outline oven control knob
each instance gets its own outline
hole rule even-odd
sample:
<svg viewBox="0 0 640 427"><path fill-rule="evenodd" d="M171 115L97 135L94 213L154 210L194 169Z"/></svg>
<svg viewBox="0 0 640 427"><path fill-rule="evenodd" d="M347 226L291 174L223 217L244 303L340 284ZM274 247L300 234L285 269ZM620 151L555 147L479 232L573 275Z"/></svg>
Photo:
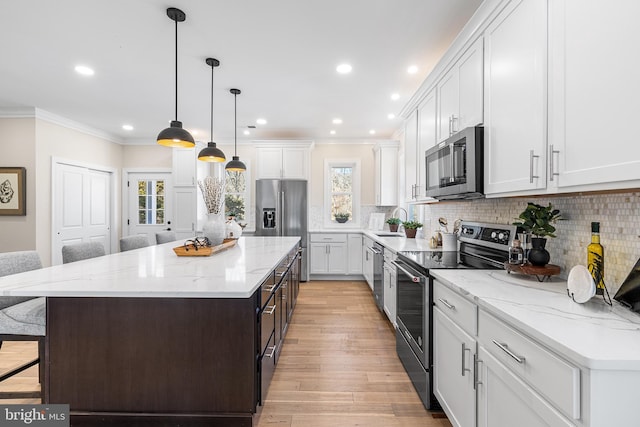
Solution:
<svg viewBox="0 0 640 427"><path fill-rule="evenodd" d="M498 239L500 240L504 240L505 238L505 237L504 233L499 233L498 235Z"/></svg>
<svg viewBox="0 0 640 427"><path fill-rule="evenodd" d="M497 234L495 231L491 233L491 237L492 239L496 239L497 235Z"/></svg>

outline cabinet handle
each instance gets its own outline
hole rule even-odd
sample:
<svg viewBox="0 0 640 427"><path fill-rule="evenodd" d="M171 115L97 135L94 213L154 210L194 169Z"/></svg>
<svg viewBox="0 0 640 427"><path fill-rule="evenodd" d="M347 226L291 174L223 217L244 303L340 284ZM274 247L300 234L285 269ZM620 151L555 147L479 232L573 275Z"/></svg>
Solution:
<svg viewBox="0 0 640 427"><path fill-rule="evenodd" d="M274 313L276 309L276 305L275 304L271 306L266 307L263 313L266 314L270 315Z"/></svg>
<svg viewBox="0 0 640 427"><path fill-rule="evenodd" d="M447 301L441 298L438 298L439 301L443 304L449 309L454 310L455 308L455 306L451 304Z"/></svg>
<svg viewBox="0 0 640 427"><path fill-rule="evenodd" d="M268 351L270 351L270 353L265 352L264 358L265 357L272 358L274 355L276 350L276 346L273 346L268 348Z"/></svg>
<svg viewBox="0 0 640 427"><path fill-rule="evenodd" d="M448 126L449 136L453 135L452 134L452 130L451 132L452 126L452 119L450 115L448 118L449 121Z"/></svg>
<svg viewBox="0 0 640 427"><path fill-rule="evenodd" d="M526 359L522 356L517 355L511 351L509 350L508 345L504 343L500 343L495 340L492 340L495 345L497 346L506 353L518 363L520 364L524 364Z"/></svg>
<svg viewBox="0 0 640 427"><path fill-rule="evenodd" d="M534 169L533 171L534 165L534 158L539 158L539 155L534 155L534 150L530 150L530 183L532 183L534 182L534 178L539 178L539 176L535 175L534 174Z"/></svg>
<svg viewBox="0 0 640 427"><path fill-rule="evenodd" d="M463 341L462 346L462 353L461 374L464 378L465 372L469 372L472 371L468 368L466 368L465 360L466 360L465 354L468 350L470 353L471 349L470 348L466 348L466 345Z"/></svg>
<svg viewBox="0 0 640 427"><path fill-rule="evenodd" d="M559 174L558 172L554 172L554 154L558 154L561 153L557 150L554 150L554 149L553 145L549 145L549 181L554 181L554 176L558 176Z"/></svg>
<svg viewBox="0 0 640 427"><path fill-rule="evenodd" d="M451 118L451 133L452 135L457 132L456 127L455 129L455 124L456 120L459 120L454 116L456 115L452 115Z"/></svg>
<svg viewBox="0 0 640 427"><path fill-rule="evenodd" d="M483 364L483 361L478 359L478 355L474 353L473 359L474 357L474 377L473 386L474 390L476 390L478 385L484 384L479 380L479 364Z"/></svg>

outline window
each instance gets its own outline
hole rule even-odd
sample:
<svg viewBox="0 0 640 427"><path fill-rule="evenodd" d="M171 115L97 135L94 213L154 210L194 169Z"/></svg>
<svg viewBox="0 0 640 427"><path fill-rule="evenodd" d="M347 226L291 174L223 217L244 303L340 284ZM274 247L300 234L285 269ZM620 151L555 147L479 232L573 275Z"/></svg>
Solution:
<svg viewBox="0 0 640 427"><path fill-rule="evenodd" d="M138 224L143 225L163 225L165 222L165 203L164 180L138 180Z"/></svg>
<svg viewBox="0 0 640 427"><path fill-rule="evenodd" d="M353 160L337 161L327 160L325 163L326 176L325 209L325 225L332 225L337 223L335 214L348 216L348 221L353 225L359 225L360 177L359 160Z"/></svg>
<svg viewBox="0 0 640 427"><path fill-rule="evenodd" d="M243 172L225 171L226 176L225 187L225 216L234 216L237 222L244 224L252 223L251 218L249 191L247 184L250 180L248 171ZM249 170L249 165L244 161L247 166Z"/></svg>

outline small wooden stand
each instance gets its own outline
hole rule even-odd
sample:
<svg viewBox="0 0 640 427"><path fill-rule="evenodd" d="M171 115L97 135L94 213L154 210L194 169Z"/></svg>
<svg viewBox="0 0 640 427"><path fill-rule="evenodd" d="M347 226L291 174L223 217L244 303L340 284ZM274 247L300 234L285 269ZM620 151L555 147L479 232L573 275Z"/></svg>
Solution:
<svg viewBox="0 0 640 427"><path fill-rule="evenodd" d="M552 276L560 274L561 269L559 265L547 264L543 266L537 266L530 264L511 264L505 261L504 266L507 273L515 272L520 274L531 275L536 277L539 282L542 282L548 279Z"/></svg>
<svg viewBox="0 0 640 427"><path fill-rule="evenodd" d="M225 239L221 245L213 246L199 246L196 248L193 244L183 245L178 247L174 247L173 249L177 256L209 256L227 249L236 245L238 239Z"/></svg>

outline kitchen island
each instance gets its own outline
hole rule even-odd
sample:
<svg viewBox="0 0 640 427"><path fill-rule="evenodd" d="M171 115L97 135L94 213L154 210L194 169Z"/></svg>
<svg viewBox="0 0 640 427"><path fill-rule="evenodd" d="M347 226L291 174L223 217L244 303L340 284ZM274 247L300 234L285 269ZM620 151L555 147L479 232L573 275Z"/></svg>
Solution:
<svg viewBox="0 0 640 427"><path fill-rule="evenodd" d="M172 250L175 242L0 278L0 295L47 296L47 321L44 390L43 403L65 403L71 405L72 425L201 426L251 426L253 415L265 389L262 363L264 334L272 333L266 341L273 344L275 332L264 325L279 324L274 315L262 324L264 299L288 275L297 275L299 237L242 237L236 246L208 257L177 257ZM283 316L291 313L295 296L291 288L282 295L288 296L288 309Z"/></svg>

